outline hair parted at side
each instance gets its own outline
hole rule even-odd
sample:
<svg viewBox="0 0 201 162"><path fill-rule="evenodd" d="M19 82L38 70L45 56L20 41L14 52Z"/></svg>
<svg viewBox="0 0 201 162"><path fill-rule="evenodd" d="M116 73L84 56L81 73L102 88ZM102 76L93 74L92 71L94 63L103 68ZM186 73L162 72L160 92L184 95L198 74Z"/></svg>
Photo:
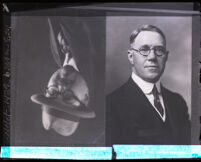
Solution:
<svg viewBox="0 0 201 162"><path fill-rule="evenodd" d="M138 34L143 31L153 31L158 33L163 37L165 45L166 45L166 39L164 33L161 31L162 30L157 27L152 25L143 25L143 26L135 30L131 33L130 40L130 44L132 44L135 40Z"/></svg>

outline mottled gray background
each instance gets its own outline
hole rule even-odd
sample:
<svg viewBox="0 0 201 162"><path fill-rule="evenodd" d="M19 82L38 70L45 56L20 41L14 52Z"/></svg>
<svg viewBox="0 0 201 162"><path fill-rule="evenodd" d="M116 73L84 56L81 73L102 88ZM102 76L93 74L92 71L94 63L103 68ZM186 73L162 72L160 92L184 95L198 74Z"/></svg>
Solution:
<svg viewBox="0 0 201 162"><path fill-rule="evenodd" d="M127 57L127 51L129 47L129 38L132 31L137 28L143 25L147 24L154 25L160 28L164 33L166 37L167 43L167 50L169 50L169 57L167 62L165 71L161 79L164 86L171 90L179 93L183 96L187 103L189 110L189 114L191 114L191 72L192 42L192 18L187 16L181 17L171 16L167 17L163 16L145 16L147 17L139 16L108 16L106 19L106 94L110 93L121 85L126 82L131 73L131 69Z"/></svg>

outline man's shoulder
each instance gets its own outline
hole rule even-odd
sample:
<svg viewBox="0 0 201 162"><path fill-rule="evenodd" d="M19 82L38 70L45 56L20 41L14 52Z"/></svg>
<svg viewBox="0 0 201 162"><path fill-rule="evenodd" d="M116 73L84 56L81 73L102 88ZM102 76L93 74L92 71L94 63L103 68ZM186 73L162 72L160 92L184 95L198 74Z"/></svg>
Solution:
<svg viewBox="0 0 201 162"><path fill-rule="evenodd" d="M166 95L177 96L182 97L181 94L180 94L177 92L169 89L164 86L162 86L162 93L163 91Z"/></svg>
<svg viewBox="0 0 201 162"><path fill-rule="evenodd" d="M128 84L130 83L126 82L119 87L114 90L106 96L106 99L109 100L114 99L121 98L126 95L124 94L127 93L128 88Z"/></svg>
<svg viewBox="0 0 201 162"><path fill-rule="evenodd" d="M172 90L165 88L167 87L162 86L162 94L163 92L165 96L170 99L175 100L182 102L186 104L186 102L181 94Z"/></svg>

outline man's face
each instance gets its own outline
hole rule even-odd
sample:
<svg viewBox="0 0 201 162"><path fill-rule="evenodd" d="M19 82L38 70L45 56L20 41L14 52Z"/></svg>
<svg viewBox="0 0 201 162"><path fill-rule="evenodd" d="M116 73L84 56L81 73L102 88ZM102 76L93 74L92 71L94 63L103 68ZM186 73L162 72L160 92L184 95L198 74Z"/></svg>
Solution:
<svg viewBox="0 0 201 162"><path fill-rule="evenodd" d="M153 83L157 82L164 71L168 55L168 52L166 52L166 54L161 56L157 56L154 50L151 50L149 55L148 56L144 56L142 55L138 52L133 50L129 50L128 53L128 58L129 60L132 65L132 69L134 73L144 80L148 82L152 82ZM154 47L159 46L165 47L165 43L163 38L159 33L152 31L141 31L137 36L135 40L131 45L131 48L138 50L143 47L146 46L150 47L150 48Z"/></svg>

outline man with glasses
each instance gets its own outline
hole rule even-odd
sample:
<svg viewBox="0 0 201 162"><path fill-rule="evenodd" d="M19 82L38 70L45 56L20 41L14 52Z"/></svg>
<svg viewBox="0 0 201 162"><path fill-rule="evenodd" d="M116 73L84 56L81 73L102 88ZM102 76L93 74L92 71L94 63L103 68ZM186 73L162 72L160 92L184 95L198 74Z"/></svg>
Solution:
<svg viewBox="0 0 201 162"><path fill-rule="evenodd" d="M160 78L164 71L169 52L166 49L166 38L162 31L157 27L150 25L145 25L138 29L133 31L130 37L130 48L128 51L128 59L132 67L132 73L128 81L119 88L107 96L106 106L107 104L106 119L106 145L117 144L177 144L175 145L184 144L190 144L190 124L187 105L182 96L165 88L160 81Z"/></svg>

